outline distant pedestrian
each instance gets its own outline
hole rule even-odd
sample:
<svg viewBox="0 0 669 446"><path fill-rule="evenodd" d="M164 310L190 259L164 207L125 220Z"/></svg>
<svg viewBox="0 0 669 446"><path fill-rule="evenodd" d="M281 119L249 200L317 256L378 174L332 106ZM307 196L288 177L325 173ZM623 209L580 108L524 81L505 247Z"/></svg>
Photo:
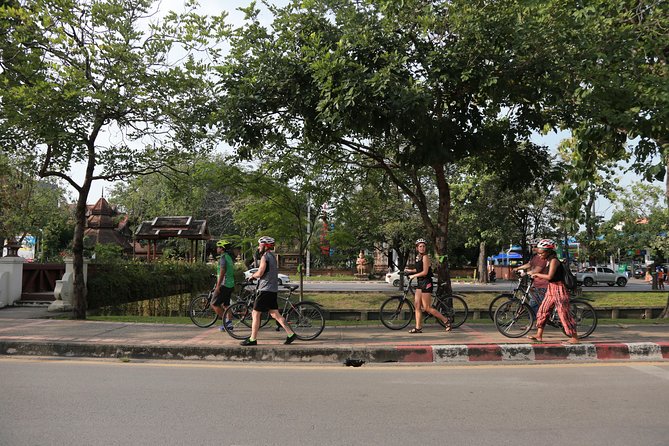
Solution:
<svg viewBox="0 0 669 446"><path fill-rule="evenodd" d="M556 243L550 239L543 239L537 244L537 249L540 256L548 262L547 272L537 273L530 273L532 277L548 280L548 286L545 298L539 308L536 321L537 331L536 336L529 336L530 339L537 342L543 342L543 331L553 307L557 307L557 312L563 327L564 331L570 338L567 344L575 344L579 343L575 322L570 312L569 294L564 284L564 271L555 251L556 247Z"/></svg>
<svg viewBox="0 0 669 446"><path fill-rule="evenodd" d="M666 274L664 270L664 268L660 267L657 271L658 289L660 290L664 290L665 288L664 284L666 276Z"/></svg>
<svg viewBox="0 0 669 446"><path fill-rule="evenodd" d="M286 323L285 319L278 310L278 302L277 298L278 290L278 265L273 252L275 241L272 237L263 236L258 241L259 245L257 250L260 254L260 260L258 270L252 274L250 278L259 280L258 289L259 294L256 299L252 313L252 329L251 336L243 341L240 345L247 346L253 346L257 345L257 337L260 326L262 312L267 312L283 327L287 334L284 344L290 344L296 339L296 335Z"/></svg>

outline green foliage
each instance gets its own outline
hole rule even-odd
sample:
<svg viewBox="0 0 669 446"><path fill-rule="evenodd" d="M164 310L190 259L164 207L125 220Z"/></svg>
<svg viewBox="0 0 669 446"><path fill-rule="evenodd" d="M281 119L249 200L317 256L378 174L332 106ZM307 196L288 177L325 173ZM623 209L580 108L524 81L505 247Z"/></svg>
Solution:
<svg viewBox="0 0 669 446"><path fill-rule="evenodd" d="M616 208L610 219L601 226L601 231L605 238L600 244L599 259L608 254L616 254L620 251L624 257L629 250L636 250L650 248L668 255L669 251L662 250L663 242L667 239L666 235L668 231L669 211L663 204L663 191L659 187L643 183L635 183L617 195Z"/></svg>
<svg viewBox="0 0 669 446"><path fill-rule="evenodd" d="M107 306L112 306L137 301L185 293L195 293L210 289L212 285L211 275L215 273L215 269L212 265L171 261L165 261L150 263L145 263L137 261L116 261L116 262L94 265L94 273L89 272L88 284L88 296L89 308L94 309Z"/></svg>
<svg viewBox="0 0 669 446"><path fill-rule="evenodd" d="M121 261L123 258L123 249L120 245L99 243L94 246L93 250L95 255L95 262L102 265L111 264Z"/></svg>
<svg viewBox="0 0 669 446"><path fill-rule="evenodd" d="M210 151L215 143L210 119L212 108L212 83L208 75L210 61L218 58L218 50L214 48L225 32L223 17L204 18L195 13L197 3L187 2L183 14L171 12L162 20L149 19L155 13L153 0L128 0L123 2L54 0L27 0L10 6L0 5L0 46L3 56L0 60L0 147L33 165L41 177L56 177L65 180L78 192L72 248L75 274L73 304L75 318L84 318L86 305L81 270L83 264L86 203L92 182L101 179L112 181L154 172L164 167L174 167L191 160L195 154ZM70 173L76 162L86 165L84 179L75 181ZM209 60L205 61L197 54L206 49Z"/></svg>
<svg viewBox="0 0 669 446"><path fill-rule="evenodd" d="M421 223L415 227L440 255L447 254L451 206L448 176L454 165L471 158L486 166L517 175L508 177L515 187L541 172L540 148L527 143L530 131L552 121L541 107L555 101L555 91L563 88L570 74L556 71L551 57L563 55L564 49L547 43L555 30L571 38L569 25L559 22L560 9L496 1L456 2L361 2L350 0L318 0L307 2L291 2L288 7L275 10L271 28L265 28L251 10L246 25L235 31L229 59L220 68L221 86L228 94L221 98L219 119L226 132L226 138L242 157L264 156L268 153L292 153L339 171L341 178L349 179L348 166L357 165L361 171L377 170L409 200ZM378 225L374 214L367 230L374 231ZM349 237L359 244L366 241L361 237Z"/></svg>

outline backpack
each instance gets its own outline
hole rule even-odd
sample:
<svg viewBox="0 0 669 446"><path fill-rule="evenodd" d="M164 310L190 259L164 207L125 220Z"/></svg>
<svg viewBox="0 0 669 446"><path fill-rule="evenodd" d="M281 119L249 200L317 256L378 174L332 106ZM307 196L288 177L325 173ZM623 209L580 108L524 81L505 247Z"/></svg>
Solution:
<svg viewBox="0 0 669 446"><path fill-rule="evenodd" d="M569 290L573 290L577 288L577 281L575 276L571 271L569 267L563 262L561 262L563 270L564 280L565 287Z"/></svg>

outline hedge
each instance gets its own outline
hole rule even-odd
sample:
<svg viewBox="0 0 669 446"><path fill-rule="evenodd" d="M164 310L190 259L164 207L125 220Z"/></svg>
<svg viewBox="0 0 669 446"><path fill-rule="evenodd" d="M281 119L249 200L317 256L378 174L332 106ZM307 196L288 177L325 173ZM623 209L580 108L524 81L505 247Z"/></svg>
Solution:
<svg viewBox="0 0 669 446"><path fill-rule="evenodd" d="M151 263L147 263L136 261L121 261L112 263L92 265L87 282L88 292L88 309L97 309L102 307L120 305L126 303L186 293L196 293L208 290L213 286L212 274L215 274L215 267L209 264L174 261L162 261Z"/></svg>

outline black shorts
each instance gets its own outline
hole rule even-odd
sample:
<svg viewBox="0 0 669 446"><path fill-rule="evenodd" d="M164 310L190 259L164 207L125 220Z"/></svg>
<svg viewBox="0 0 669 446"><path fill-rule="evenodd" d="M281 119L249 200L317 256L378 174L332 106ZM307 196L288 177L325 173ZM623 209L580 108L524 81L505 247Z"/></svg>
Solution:
<svg viewBox="0 0 669 446"><path fill-rule="evenodd" d="M278 308L277 292L261 291L258 297L255 302L253 310L264 312L271 310L277 310Z"/></svg>
<svg viewBox="0 0 669 446"><path fill-rule="evenodd" d="M220 287L220 292L212 303L213 305L217 306L221 306L221 304L226 307L230 305L231 301L231 296L234 288L230 288L223 286Z"/></svg>
<svg viewBox="0 0 669 446"><path fill-rule="evenodd" d="M418 289L419 289L424 293L431 294L433 289L433 284L431 278L419 278L417 284Z"/></svg>

